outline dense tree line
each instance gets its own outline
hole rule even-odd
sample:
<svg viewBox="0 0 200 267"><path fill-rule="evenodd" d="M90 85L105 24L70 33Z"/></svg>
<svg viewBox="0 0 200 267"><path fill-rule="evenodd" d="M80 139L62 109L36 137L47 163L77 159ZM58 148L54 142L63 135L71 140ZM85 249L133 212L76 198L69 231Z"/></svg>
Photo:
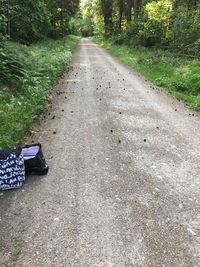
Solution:
<svg viewBox="0 0 200 267"><path fill-rule="evenodd" d="M76 13L79 5L79 0L0 0L0 35L5 37L23 42L28 43L38 40L45 37L49 37L56 38L64 35L68 33L69 29L69 21L72 16Z"/></svg>
<svg viewBox="0 0 200 267"><path fill-rule="evenodd" d="M92 22L93 33L99 35L103 35L106 37L112 37L117 43L125 42L134 45L141 44L148 47L155 46L176 49L191 54L200 54L200 4L199 0L90 0L82 5L82 12L87 10L87 15L91 18L85 22ZM92 11L96 9L96 12Z"/></svg>
<svg viewBox="0 0 200 267"><path fill-rule="evenodd" d="M70 20L76 13L79 6L79 0L0 0L0 99L2 102L2 91L9 92L15 95L24 94L29 85L34 91L42 81L37 77L42 77L43 71L38 72L36 54L32 53L32 47L34 49L34 43L42 39L41 46L43 47L45 56L45 49L51 54L53 54L51 46L56 49L56 47L53 40L49 40L49 47L45 48L45 39L50 38L55 39L59 39L69 33L70 33L69 24ZM48 69L53 68L56 73L58 66L57 65L53 67L52 61L47 68ZM59 40L54 42L59 46ZM27 47L28 44L29 50Z"/></svg>

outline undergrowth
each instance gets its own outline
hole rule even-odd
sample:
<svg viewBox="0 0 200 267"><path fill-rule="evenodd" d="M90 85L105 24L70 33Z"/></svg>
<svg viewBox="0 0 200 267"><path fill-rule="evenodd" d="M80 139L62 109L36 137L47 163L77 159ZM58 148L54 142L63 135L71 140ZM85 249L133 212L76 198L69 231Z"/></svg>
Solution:
<svg viewBox="0 0 200 267"><path fill-rule="evenodd" d="M131 47L124 45L116 45L110 42L103 39L97 38L93 38L93 40L105 48L111 53L118 58L123 62L131 67L141 74L156 85L164 88L178 99L183 101L187 105L200 112L200 61L196 59L190 59L176 55L167 51L160 50L154 49L148 49L140 46L136 47Z"/></svg>
<svg viewBox="0 0 200 267"><path fill-rule="evenodd" d="M21 44L6 41L0 48L0 130L0 147L3 148L14 146L21 140L25 133L32 123L38 116L44 108L46 103L50 100L49 91L54 83L63 72L70 61L74 49L79 38L74 36L69 36L61 40L47 40L30 46L26 46Z"/></svg>

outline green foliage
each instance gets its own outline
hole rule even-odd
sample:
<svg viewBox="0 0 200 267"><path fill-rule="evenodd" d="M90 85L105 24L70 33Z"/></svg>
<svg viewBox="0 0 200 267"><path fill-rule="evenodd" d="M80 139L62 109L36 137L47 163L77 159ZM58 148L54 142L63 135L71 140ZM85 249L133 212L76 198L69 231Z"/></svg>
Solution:
<svg viewBox="0 0 200 267"><path fill-rule="evenodd" d="M0 147L7 147L16 145L23 136L25 132L30 126L32 122L36 119L38 115L44 108L46 103L50 98L49 91L53 84L69 63L73 50L79 38L74 36L70 36L61 40L54 41L50 40L45 41L29 46L19 44L6 41L4 48L0 54L1 58L0 63L0 75L1 79L0 88Z"/></svg>
<svg viewBox="0 0 200 267"><path fill-rule="evenodd" d="M50 13L48 9L44 0L27 1L19 0L18 1L18 6L19 4L18 12L14 17L10 19L10 32L9 34L12 39L27 43L31 43L38 40L46 37L50 31Z"/></svg>
<svg viewBox="0 0 200 267"><path fill-rule="evenodd" d="M171 46L173 49L177 49L182 51L186 53L200 55L200 9L188 11L189 10L182 6L177 9L175 15L174 13L172 32L172 41Z"/></svg>
<svg viewBox="0 0 200 267"><path fill-rule="evenodd" d="M81 35L82 31L82 19L80 17L76 16L74 17L72 17L69 22L69 29L71 33L77 35ZM86 27L85 24L84 27Z"/></svg>
<svg viewBox="0 0 200 267"><path fill-rule="evenodd" d="M7 19L5 16L0 14L0 39L1 41L2 36L6 34Z"/></svg>
<svg viewBox="0 0 200 267"><path fill-rule="evenodd" d="M154 47L167 49L190 55L200 56L200 3L196 0L141 0L111 0L107 1L103 0L89 0L87 5L93 5L96 12L90 14L92 22L94 26L94 34L98 36L101 35L113 40L114 43L119 44L126 44L131 46L142 45L146 47Z"/></svg>
<svg viewBox="0 0 200 267"><path fill-rule="evenodd" d="M126 26L124 30L117 39L121 41L121 43L128 44L131 46L139 45L143 45L146 47L159 46L167 44L171 40L170 25L170 21L171 15L172 5L170 0L156 0L145 3L141 8L140 11L140 16L135 17L135 19L129 22Z"/></svg>
<svg viewBox="0 0 200 267"><path fill-rule="evenodd" d="M83 36L91 36L94 34L98 36L106 34L105 33L105 25L103 16L102 12L101 1L99 0L91 0L87 1L82 1L80 4L80 8L81 24L78 20L77 27L78 29L79 27L79 31L82 35Z"/></svg>
<svg viewBox="0 0 200 267"><path fill-rule="evenodd" d="M57 39L69 33L69 23L70 19L77 11L79 0L1 0L0 3L0 122L0 147L4 147L16 144L23 135L26 130L44 107L44 103L49 99L48 93L53 83L68 63L71 56L71 52L77 42L77 38L71 37L56 41L44 41L39 43L38 41L45 40L49 37ZM21 43L14 43L6 40L17 41ZM35 46L30 44L38 42Z"/></svg>
<svg viewBox="0 0 200 267"><path fill-rule="evenodd" d="M183 101L188 105L199 111L200 111L200 62L197 60L187 59L166 51L154 49L148 49L143 47L131 48L127 46L123 45L114 45L104 39L100 39L94 38L94 40L104 47L110 52L122 61L130 66L140 73L146 78L154 83L155 85L164 87L168 91L175 95L179 99Z"/></svg>
<svg viewBox="0 0 200 267"><path fill-rule="evenodd" d="M85 37L92 36L93 34L93 27L91 19L91 6L86 2L82 2L80 8L81 6L81 10L77 12L77 14L69 20L69 28L70 32L77 35L81 35Z"/></svg>
<svg viewBox="0 0 200 267"><path fill-rule="evenodd" d="M160 44L167 42L168 42L168 38L169 34L168 32L169 28L169 21L171 14L172 5L170 1L171 0L159 0L155 1L152 1L148 3L144 6L144 11L143 20L140 24L140 28L138 32L140 39L144 41L145 46L153 46L159 43Z"/></svg>
<svg viewBox="0 0 200 267"><path fill-rule="evenodd" d="M17 88L21 87L23 83L23 80L28 76L27 67L27 58L26 47L13 45L12 43L6 42L5 41L0 49L0 75L1 73L0 80L1 82Z"/></svg>
<svg viewBox="0 0 200 267"><path fill-rule="evenodd" d="M200 73L199 75L200 66L194 66L194 64L191 64L187 67L181 68L178 70L177 71L177 75L179 78L178 80L173 82L173 85L176 90L185 94L196 96L200 95Z"/></svg>
<svg viewBox="0 0 200 267"><path fill-rule="evenodd" d="M102 15L104 20L105 36L108 37L112 34L113 30L113 1L111 0L101 0L101 5Z"/></svg>
<svg viewBox="0 0 200 267"><path fill-rule="evenodd" d="M5 36L7 36L13 40L19 41L23 43L29 44L35 41L37 41L48 36L55 38L63 36L68 32L68 24L70 19L76 12L79 4L79 0L71 0L67 1L63 0L0 0L0 33Z"/></svg>

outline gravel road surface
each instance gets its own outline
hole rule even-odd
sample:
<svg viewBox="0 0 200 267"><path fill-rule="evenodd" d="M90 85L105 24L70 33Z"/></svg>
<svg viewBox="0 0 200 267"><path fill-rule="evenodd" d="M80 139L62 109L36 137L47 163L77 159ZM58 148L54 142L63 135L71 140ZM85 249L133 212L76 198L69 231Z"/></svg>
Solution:
<svg viewBox="0 0 200 267"><path fill-rule="evenodd" d="M133 267L196 267L200 265L200 119L171 96L150 84L137 74L109 55L100 47L86 39L82 39L74 55L69 72L65 73L53 90L53 103L47 112L42 116L38 132L32 137L35 142L41 142L50 168L49 174L43 177L27 176L27 182L22 189L0 193L0 266L11 267Z"/></svg>

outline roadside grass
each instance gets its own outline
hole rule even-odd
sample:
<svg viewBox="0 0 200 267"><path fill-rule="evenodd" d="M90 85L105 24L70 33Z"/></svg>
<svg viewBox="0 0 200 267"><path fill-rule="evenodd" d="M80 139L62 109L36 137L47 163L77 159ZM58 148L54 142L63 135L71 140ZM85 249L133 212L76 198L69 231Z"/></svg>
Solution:
<svg viewBox="0 0 200 267"><path fill-rule="evenodd" d="M172 94L179 100L183 101L186 105L192 108L197 111L200 111L200 61L183 57L177 56L174 54L167 51L151 49L149 49L142 47L129 47L125 45L116 45L106 40L98 38L92 38L93 41L99 44L112 54L123 62L128 65L142 75L147 79L157 86L162 87Z"/></svg>
<svg viewBox="0 0 200 267"><path fill-rule="evenodd" d="M69 64L73 52L80 37L72 36L67 36L66 38L59 40L46 40L39 43L28 46L12 42L6 42L3 50L0 50L0 55L3 59L0 66L0 148L5 148L17 145L21 140L26 132L30 127L33 122L44 109L46 105L51 98L49 92L54 83L63 72Z"/></svg>

